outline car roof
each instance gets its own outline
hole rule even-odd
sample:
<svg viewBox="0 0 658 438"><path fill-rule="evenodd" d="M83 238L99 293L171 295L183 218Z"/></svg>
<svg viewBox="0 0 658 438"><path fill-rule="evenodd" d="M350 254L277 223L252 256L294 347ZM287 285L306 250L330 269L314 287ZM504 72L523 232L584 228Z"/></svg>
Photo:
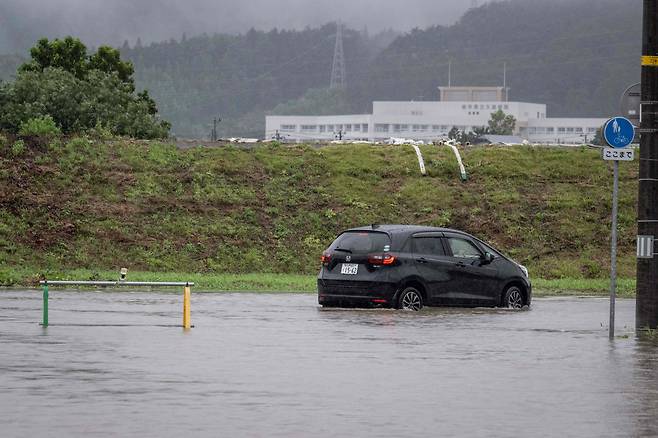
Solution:
<svg viewBox="0 0 658 438"><path fill-rule="evenodd" d="M469 234L462 231L448 228L416 225L386 224L379 225L375 224L369 226L359 227L346 230L345 232L366 231L384 232L390 234L403 234L407 235L416 233L429 232L452 232L462 234Z"/></svg>

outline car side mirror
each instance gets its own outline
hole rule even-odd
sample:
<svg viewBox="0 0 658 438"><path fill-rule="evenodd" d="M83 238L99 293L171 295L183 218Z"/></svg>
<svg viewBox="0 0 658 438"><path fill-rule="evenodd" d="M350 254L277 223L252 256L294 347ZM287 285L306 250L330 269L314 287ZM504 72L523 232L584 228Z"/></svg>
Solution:
<svg viewBox="0 0 658 438"><path fill-rule="evenodd" d="M483 264L488 264L492 263L495 259L494 255L488 252L486 252L481 259L482 259Z"/></svg>

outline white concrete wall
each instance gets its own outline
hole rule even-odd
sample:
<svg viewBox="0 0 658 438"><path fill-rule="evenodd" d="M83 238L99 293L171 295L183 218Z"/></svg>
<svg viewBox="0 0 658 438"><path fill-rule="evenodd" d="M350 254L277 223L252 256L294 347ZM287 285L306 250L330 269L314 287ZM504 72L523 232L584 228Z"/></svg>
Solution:
<svg viewBox="0 0 658 438"><path fill-rule="evenodd" d="M369 139L372 130L371 115L336 115L332 116L266 116L266 139L272 139L276 134L277 129L284 139L296 141L305 141L316 140L329 141L334 140L336 135L339 131L343 131L343 139L357 140L360 139Z"/></svg>
<svg viewBox="0 0 658 438"><path fill-rule="evenodd" d="M581 144L592 141L596 133L597 129L601 128L608 119L602 118L547 118L540 120L531 120L528 125L526 130L520 134L522 137L527 138L530 142L535 143L564 144Z"/></svg>
<svg viewBox="0 0 658 438"><path fill-rule="evenodd" d="M546 105L520 102L446 102L426 101L394 102L378 101L373 103L373 115L295 116L266 116L266 139L272 139L278 129L283 137L295 141L310 141L314 140L329 141L335 139L335 135L339 130L343 130L343 139L352 140L365 139L375 141L398 137L420 140L432 140L446 137L449 131L454 127L467 132L477 127L487 126L492 113L500 109L516 118L517 126L515 134L533 143L547 143L580 144L593 138L597 129L603 125L606 119L592 118L546 118Z"/></svg>

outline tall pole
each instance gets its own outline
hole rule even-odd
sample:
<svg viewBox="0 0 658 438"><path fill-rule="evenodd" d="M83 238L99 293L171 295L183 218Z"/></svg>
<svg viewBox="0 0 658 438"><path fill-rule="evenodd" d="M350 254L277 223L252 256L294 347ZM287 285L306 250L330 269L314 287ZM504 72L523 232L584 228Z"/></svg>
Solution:
<svg viewBox="0 0 658 438"><path fill-rule="evenodd" d="M450 59L449 63L448 80L448 88L451 88L452 80L452 62Z"/></svg>
<svg viewBox="0 0 658 438"><path fill-rule="evenodd" d="M638 215L638 234L658 237L658 49L658 0L644 0L642 74L642 88L641 92L642 110L639 186ZM637 270L636 328L641 330L647 328L654 329L658 328L658 257L637 260Z"/></svg>
<svg viewBox="0 0 658 438"><path fill-rule="evenodd" d="M48 305L49 297L49 293L48 284L46 280L43 285L43 305L42 312L43 310L42 325L44 327L48 327L49 323L49 317L48 319L49 314Z"/></svg>
<svg viewBox="0 0 658 438"><path fill-rule="evenodd" d="M612 218L611 257L611 276L610 299L610 310L609 333L610 339L614 339L615 331L615 316L616 300L617 278L617 236L618 214L619 173L619 161L614 160L614 176L613 195Z"/></svg>
<svg viewBox="0 0 658 438"><path fill-rule="evenodd" d="M337 29L335 47L332 69L330 84L330 89L346 89L346 63L344 54L343 39L343 25L340 21L336 23Z"/></svg>

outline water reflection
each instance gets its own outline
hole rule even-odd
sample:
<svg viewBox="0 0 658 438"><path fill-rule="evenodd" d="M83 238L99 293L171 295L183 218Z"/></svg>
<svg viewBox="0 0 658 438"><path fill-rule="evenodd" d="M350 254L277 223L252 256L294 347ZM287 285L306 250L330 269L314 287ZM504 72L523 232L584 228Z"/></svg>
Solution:
<svg viewBox="0 0 658 438"><path fill-rule="evenodd" d="M54 291L50 318L53 325L45 330L37 325L40 318L38 291L8 291L0 293L0 428L4 436L169 436L185 434L197 436L366 436L389 437L412 436L657 436L658 404L656 341L636 339L627 327L634 327L634 301L622 300L618 303L618 338L610 343L607 330L607 300L558 299L536 300L530 312L489 309L425 309L419 313L385 310L319 309L314 295L195 294L192 301L192 321L196 328L185 334L179 327L182 304L179 296L153 293L78 293Z"/></svg>
<svg viewBox="0 0 658 438"><path fill-rule="evenodd" d="M639 332L633 355L633 374L627 392L633 411L628 413L635 419L635 430L633 436L640 437L649 437L658 436L658 426L657 422L658 414L658 337L653 333L645 333Z"/></svg>

